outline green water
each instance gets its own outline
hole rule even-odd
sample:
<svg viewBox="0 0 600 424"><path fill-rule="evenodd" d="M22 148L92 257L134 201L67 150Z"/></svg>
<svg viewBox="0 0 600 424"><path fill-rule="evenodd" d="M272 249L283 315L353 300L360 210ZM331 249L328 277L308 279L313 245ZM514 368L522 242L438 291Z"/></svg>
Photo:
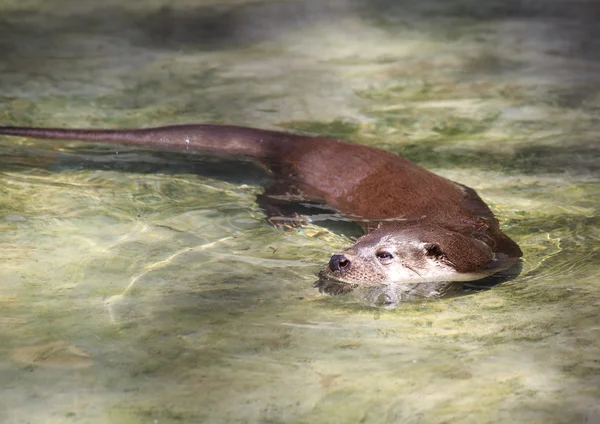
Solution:
<svg viewBox="0 0 600 424"><path fill-rule="evenodd" d="M7 125L129 127L198 122L227 123L323 135L381 147L403 155L440 174L477 189L524 251L524 271L517 279L484 293L385 310L320 295L310 286L330 254L350 244L349 237L313 225L291 233L269 227L254 200L266 179L256 168L124 148L0 137L0 423L509 423L600 422L600 235L598 210L600 206L600 53L596 3L489 1L216 1L4 1L0 5L0 123Z"/></svg>

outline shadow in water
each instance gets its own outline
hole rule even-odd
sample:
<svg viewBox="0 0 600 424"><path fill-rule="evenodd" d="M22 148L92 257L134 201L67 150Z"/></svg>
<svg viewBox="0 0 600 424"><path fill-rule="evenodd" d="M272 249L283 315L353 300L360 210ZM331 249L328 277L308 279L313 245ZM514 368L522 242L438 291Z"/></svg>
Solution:
<svg viewBox="0 0 600 424"><path fill-rule="evenodd" d="M520 261L512 267L480 280L464 283L462 292L457 296L473 294L481 291L488 290L499 285L512 280L519 276L521 274L523 267L523 263Z"/></svg>
<svg viewBox="0 0 600 424"><path fill-rule="evenodd" d="M149 11L138 11L123 7L90 7L89 12L81 12L81 7L73 8L79 11L65 15L37 15L31 12L13 11L4 12L0 20L0 56L16 55L20 56L32 46L40 47L39 52L43 54L43 46L62 44L65 37L82 37L93 34L109 34L132 44L157 49L204 51L236 48L279 39L287 33L319 24L329 24L350 17L385 30L412 29L416 28L435 37L446 38L450 35L438 24L440 19L459 19L475 22L496 21L509 19L552 20L560 26L561 21L574 21L554 36L573 41L571 47L564 54L592 59L600 59L600 28L596 24L600 11L600 2L595 1L571 3L566 1L530 2L518 0L458 1L453 2L435 1L422 2L383 0L368 2L356 0L341 0L330 2L309 0L300 2L283 2L269 1L230 5L163 6ZM82 52L88 55L96 52Z"/></svg>
<svg viewBox="0 0 600 424"><path fill-rule="evenodd" d="M117 153L113 148L99 147L74 148L71 152L68 147L58 151L32 147L19 147L0 156L0 170L16 172L25 171L32 168L46 170L53 173L74 172L85 170L116 171L126 173L180 175L185 174L222 181L236 185L244 184L253 186L268 187L273 181L269 173L254 162L241 160L232 160L177 153L149 151L119 146ZM313 223L339 234L343 234L355 240L363 233L358 224L344 217L326 205L304 202L299 204L283 204L278 206L283 216L288 217L298 215L308 217Z"/></svg>

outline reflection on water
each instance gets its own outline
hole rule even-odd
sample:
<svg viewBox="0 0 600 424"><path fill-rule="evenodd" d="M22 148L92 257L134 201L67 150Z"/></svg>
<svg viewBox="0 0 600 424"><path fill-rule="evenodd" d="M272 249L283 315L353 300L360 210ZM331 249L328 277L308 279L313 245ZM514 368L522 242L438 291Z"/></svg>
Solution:
<svg viewBox="0 0 600 424"><path fill-rule="evenodd" d="M347 422L388 423L497 422L595 422L600 420L599 245L599 54L596 2L445 1L409 2L383 0L176 2L9 2L0 4L0 120L3 124L132 127L190 122L230 123L319 134L382 147L404 155L449 178L476 188L526 253L522 276L485 293L382 310L369 308L343 298L321 297L311 286L320 267L333 252L348 245L351 233L310 226L293 233L269 228L254 200L266 178L256 167L137 150L72 143L65 144L8 138L0 140L0 391L0 415L2 423Z"/></svg>

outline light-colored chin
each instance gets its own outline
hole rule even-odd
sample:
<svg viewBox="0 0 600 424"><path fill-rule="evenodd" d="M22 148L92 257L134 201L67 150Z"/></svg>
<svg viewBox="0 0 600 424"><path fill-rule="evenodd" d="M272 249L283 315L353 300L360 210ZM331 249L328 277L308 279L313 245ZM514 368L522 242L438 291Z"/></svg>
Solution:
<svg viewBox="0 0 600 424"><path fill-rule="evenodd" d="M386 272L389 283L383 282L382 284L390 284L390 283L401 284L436 283L446 282L447 283L473 281L483 279L499 272L507 269L516 264L518 259L507 259L493 263L495 265L477 272L469 273L462 273L458 272L452 267L437 263L431 263L428 270L415 270L404 267L399 267L396 269L390 269Z"/></svg>
<svg viewBox="0 0 600 424"><path fill-rule="evenodd" d="M336 282L351 285L356 285L366 287L385 286L395 284L418 284L437 283L468 282L483 279L503 270L509 268L511 264L506 266L492 269L476 273L459 273L450 268L446 269L438 269L418 275L413 271L407 269L403 269L399 272L395 273L388 273L388 279L384 281L361 281L345 279L326 272L326 278Z"/></svg>

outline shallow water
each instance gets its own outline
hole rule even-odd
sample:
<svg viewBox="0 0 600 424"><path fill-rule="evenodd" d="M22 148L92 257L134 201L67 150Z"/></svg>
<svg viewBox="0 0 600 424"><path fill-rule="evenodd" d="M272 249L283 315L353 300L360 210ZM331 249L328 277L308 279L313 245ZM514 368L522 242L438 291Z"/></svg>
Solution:
<svg viewBox="0 0 600 424"><path fill-rule="evenodd" d="M328 231L315 224L291 233L268 227L254 200L267 178L255 167L132 149L0 138L0 423L175 423L180 422L285 423L479 423L494 422L564 423L600 421L600 281L599 178L600 40L595 22L600 9L596 2L434 1L421 2L363 1L162 1L44 2L19 0L0 4L0 123L10 125L133 127L190 122L226 123L287 130L346 139L395 151L445 176L477 189L524 251L524 271L516 280L474 295L403 306L393 310L371 308L347 299L320 296L310 285L330 254L350 244L349 233Z"/></svg>

